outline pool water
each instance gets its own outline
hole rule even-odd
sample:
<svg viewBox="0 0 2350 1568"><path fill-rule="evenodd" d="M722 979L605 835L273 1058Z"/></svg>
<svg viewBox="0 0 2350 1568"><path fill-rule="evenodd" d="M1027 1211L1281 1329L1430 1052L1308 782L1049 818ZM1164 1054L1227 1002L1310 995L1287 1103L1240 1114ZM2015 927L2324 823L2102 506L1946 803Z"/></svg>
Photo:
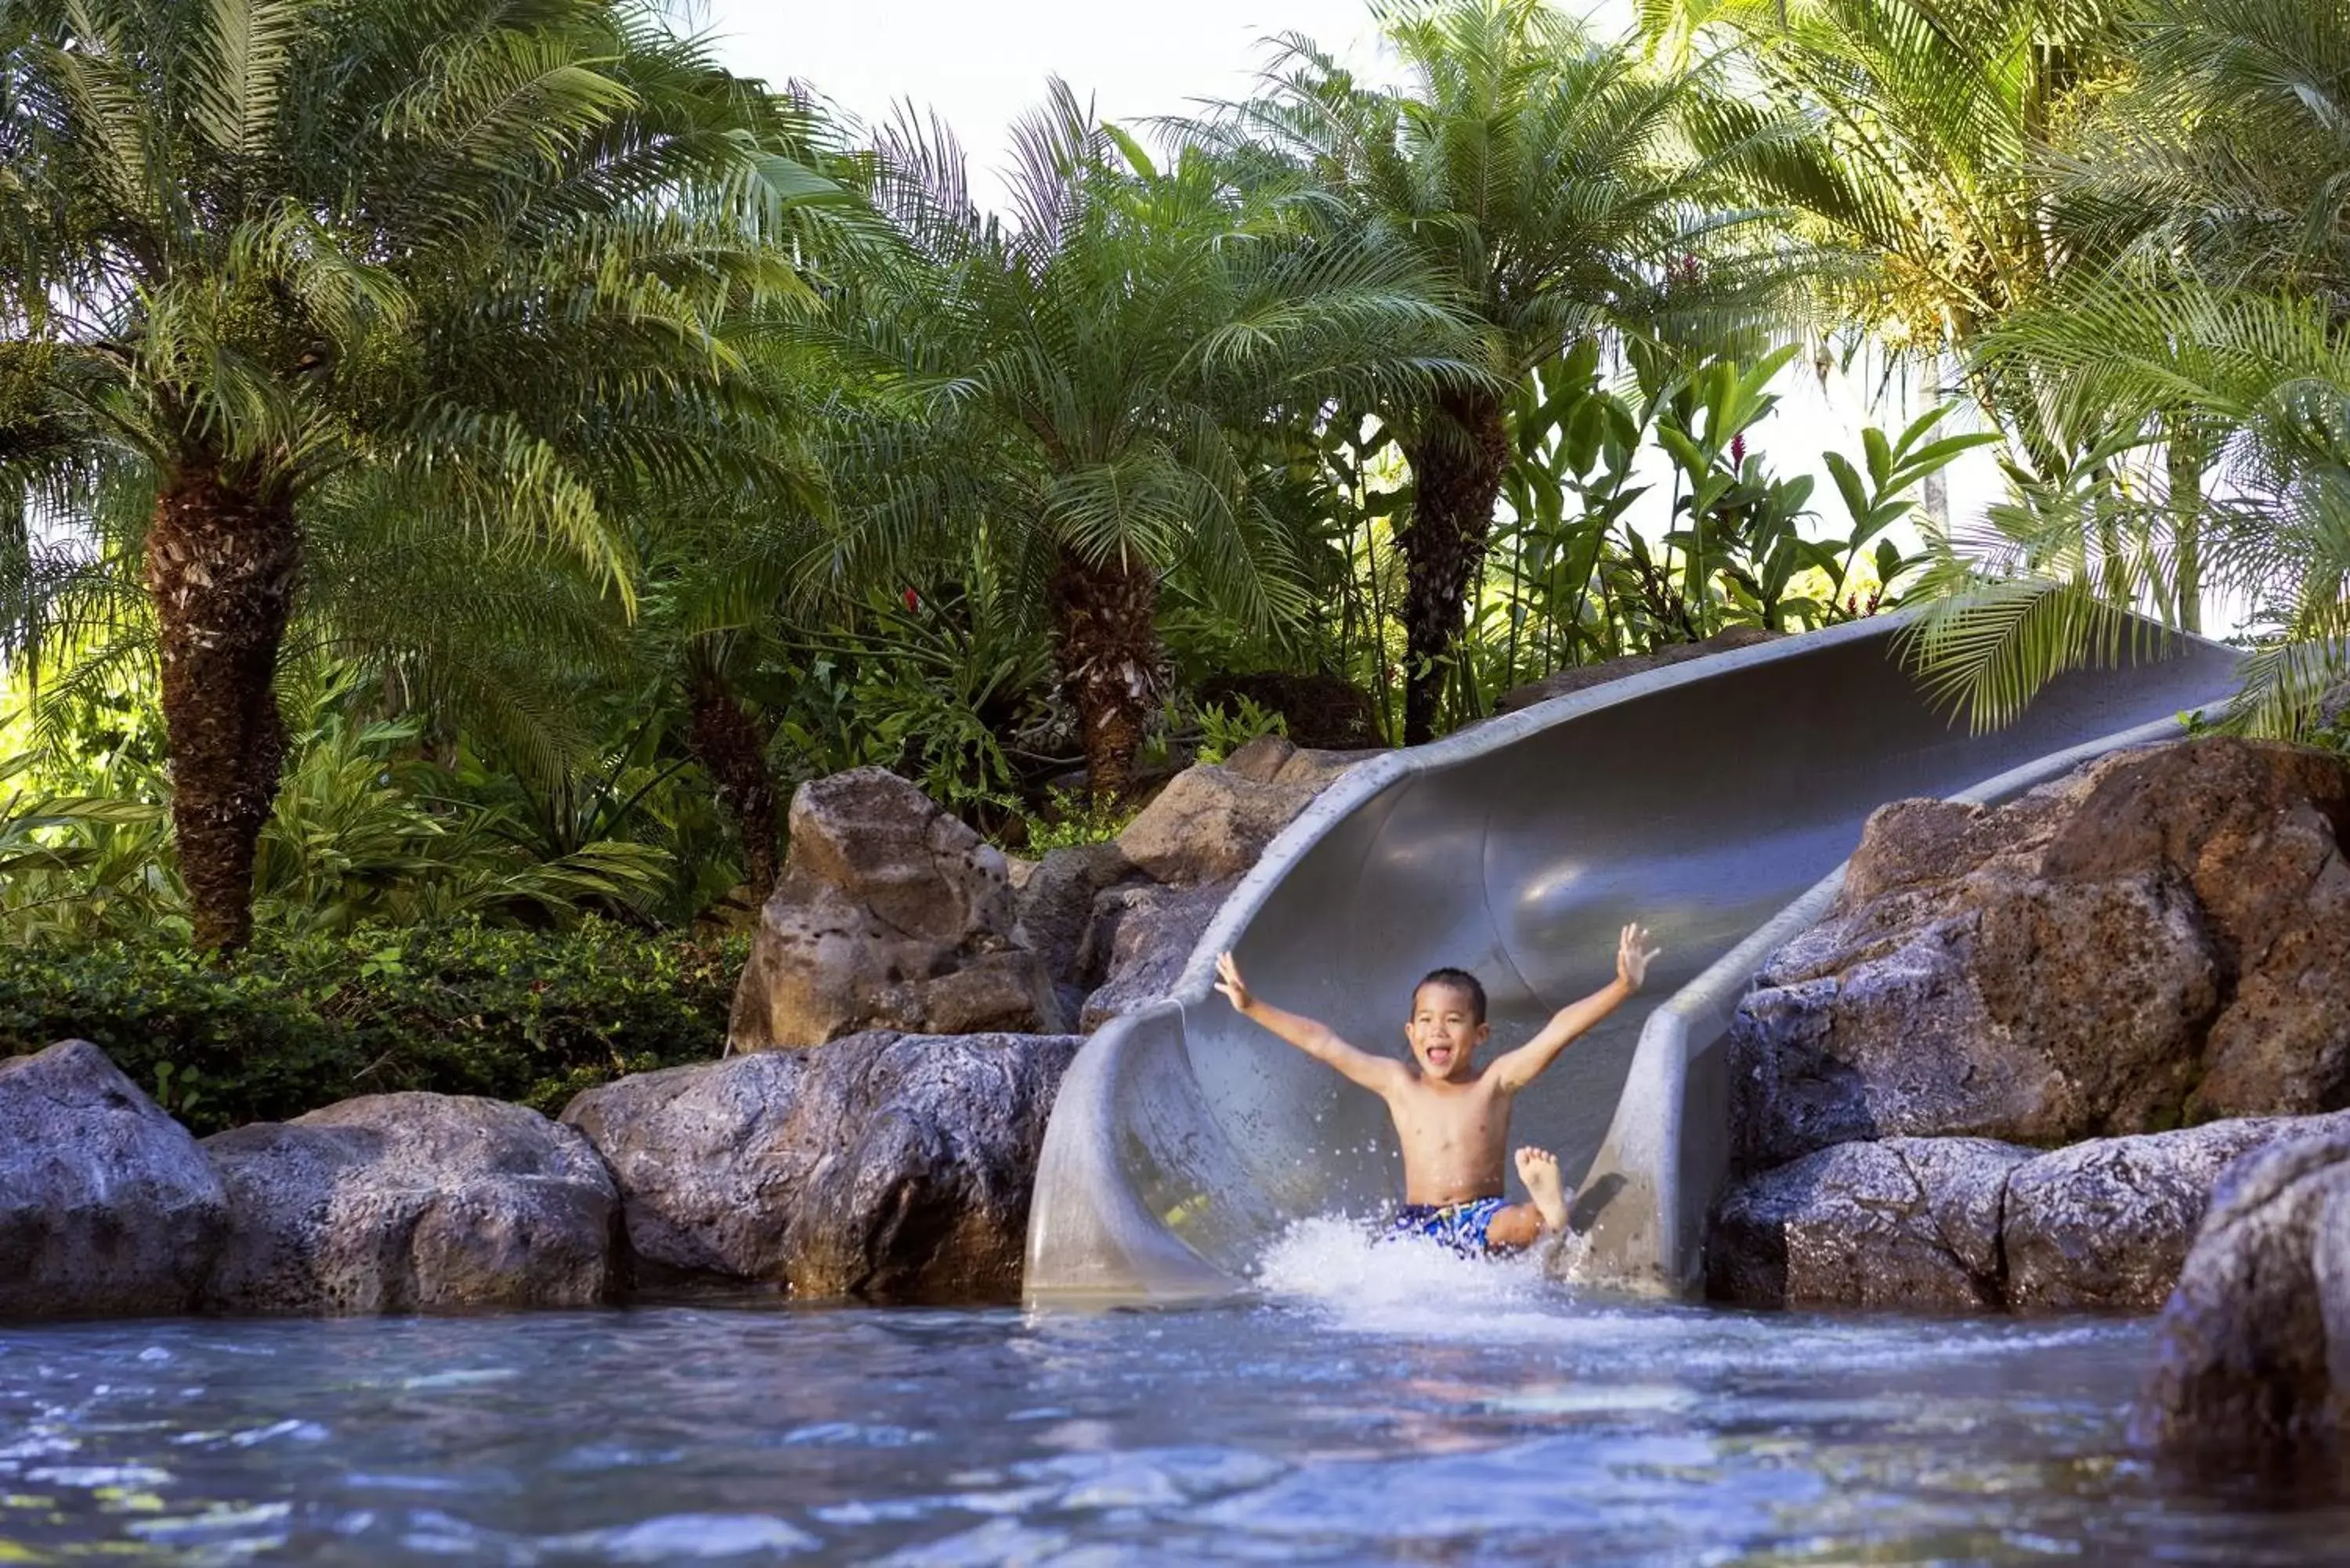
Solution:
<svg viewBox="0 0 2350 1568"><path fill-rule="evenodd" d="M0 1561L369 1563L2301 1563L2350 1561L2350 1511L2265 1512L2222 1497L2182 1494L2126 1451L2120 1428L2147 1352L2144 1322L1837 1318L1576 1303L1530 1267L1463 1262L1415 1244L1375 1249L1336 1223L1304 1226L1271 1258L1254 1296L1206 1308L1098 1313L698 1306L457 1318L70 1324L0 1331Z"/></svg>

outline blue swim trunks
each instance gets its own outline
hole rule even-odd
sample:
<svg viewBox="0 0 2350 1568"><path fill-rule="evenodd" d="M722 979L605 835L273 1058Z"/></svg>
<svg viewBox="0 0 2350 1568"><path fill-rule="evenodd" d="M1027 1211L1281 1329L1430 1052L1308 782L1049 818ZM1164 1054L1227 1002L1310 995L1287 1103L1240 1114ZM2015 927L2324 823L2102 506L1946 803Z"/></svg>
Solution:
<svg viewBox="0 0 2350 1568"><path fill-rule="evenodd" d="M1507 1205L1505 1199L1496 1196L1440 1206L1405 1204L1399 1207L1388 1227L1388 1238L1413 1235L1435 1240L1464 1256L1484 1256L1493 1250L1486 1233L1492 1219Z"/></svg>

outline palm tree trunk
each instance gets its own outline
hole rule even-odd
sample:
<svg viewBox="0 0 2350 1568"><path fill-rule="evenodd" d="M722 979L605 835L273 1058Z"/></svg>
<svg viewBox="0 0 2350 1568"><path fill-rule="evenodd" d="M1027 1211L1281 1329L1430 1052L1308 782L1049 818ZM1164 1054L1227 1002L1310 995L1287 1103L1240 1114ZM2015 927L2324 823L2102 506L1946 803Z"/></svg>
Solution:
<svg viewBox="0 0 2350 1568"><path fill-rule="evenodd" d="M764 901L779 877L775 785L759 728L715 671L697 670L691 679L689 750L712 779L718 804L734 819L743 847L745 879L757 899Z"/></svg>
<svg viewBox="0 0 2350 1568"><path fill-rule="evenodd" d="M1404 610L1407 641L1405 742L1413 745L1433 740L1443 680L1485 557L1495 505L1510 456L1502 405L1489 395L1473 391L1440 393L1430 423L1408 452L1414 480L1414 499L1409 524L1397 537L1406 558L1407 594Z"/></svg>
<svg viewBox="0 0 2350 1568"><path fill-rule="evenodd" d="M161 635L161 703L171 759L173 826L182 876L187 889L196 947L226 952L247 945L252 937L252 880L257 842L279 784L286 738L273 684L300 565L300 543L290 502L238 487L208 466L175 472L159 496L145 553L146 585L157 608Z"/></svg>
<svg viewBox="0 0 2350 1568"><path fill-rule="evenodd" d="M2199 635L2202 629L2200 526L2203 511L2202 483L2205 456L2198 436L2185 418L2175 416L2166 421L2168 502L2174 533L2175 602L2178 630Z"/></svg>
<svg viewBox="0 0 2350 1568"><path fill-rule="evenodd" d="M1129 557L1093 563L1065 548L1048 587L1063 687L1078 713L1092 797L1102 802L1113 801L1127 793L1145 723L1158 698L1159 647L1155 625L1157 580L1148 565Z"/></svg>

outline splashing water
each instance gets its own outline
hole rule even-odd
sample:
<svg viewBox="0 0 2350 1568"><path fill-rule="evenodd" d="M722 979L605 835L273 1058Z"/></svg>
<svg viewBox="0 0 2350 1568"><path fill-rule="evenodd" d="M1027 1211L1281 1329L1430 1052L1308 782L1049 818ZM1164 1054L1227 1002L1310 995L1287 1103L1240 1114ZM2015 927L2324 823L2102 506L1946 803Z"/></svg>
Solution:
<svg viewBox="0 0 2350 1568"><path fill-rule="evenodd" d="M1490 1258L1467 1257L1427 1237L1385 1235L1362 1220L1328 1215L1296 1221L1272 1245L1259 1263L1253 1282L1269 1295L1320 1308L1336 1320L1336 1326L1362 1332L1436 1338L1547 1336L1557 1332L1560 1313L1575 1303L1566 1281L1586 1243L1580 1236L1513 1255Z"/></svg>

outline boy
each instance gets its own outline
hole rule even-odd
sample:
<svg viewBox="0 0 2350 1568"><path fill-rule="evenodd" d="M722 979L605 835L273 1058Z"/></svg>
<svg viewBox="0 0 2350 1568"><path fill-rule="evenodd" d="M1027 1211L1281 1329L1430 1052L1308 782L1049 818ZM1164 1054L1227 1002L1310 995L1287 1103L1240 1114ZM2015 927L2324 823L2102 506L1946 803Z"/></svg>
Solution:
<svg viewBox="0 0 2350 1568"><path fill-rule="evenodd" d="M1620 934L1614 981L1559 1012L1533 1039L1480 1069L1471 1058L1490 1034L1483 988L1472 975L1456 969L1438 969L1416 987L1406 1034L1417 1067L1348 1044L1323 1023L1262 1002L1251 994L1229 952L1219 957L1217 988L1243 1015L1381 1096L1393 1116L1404 1158L1407 1199L1395 1217L1390 1232L1427 1235L1467 1254L1513 1251L1566 1231L1569 1212L1555 1157L1541 1148L1521 1147L1514 1159L1533 1202L1509 1206L1502 1199L1510 1101L1574 1041L1637 992L1659 950L1647 949L1647 931L1632 923Z"/></svg>

